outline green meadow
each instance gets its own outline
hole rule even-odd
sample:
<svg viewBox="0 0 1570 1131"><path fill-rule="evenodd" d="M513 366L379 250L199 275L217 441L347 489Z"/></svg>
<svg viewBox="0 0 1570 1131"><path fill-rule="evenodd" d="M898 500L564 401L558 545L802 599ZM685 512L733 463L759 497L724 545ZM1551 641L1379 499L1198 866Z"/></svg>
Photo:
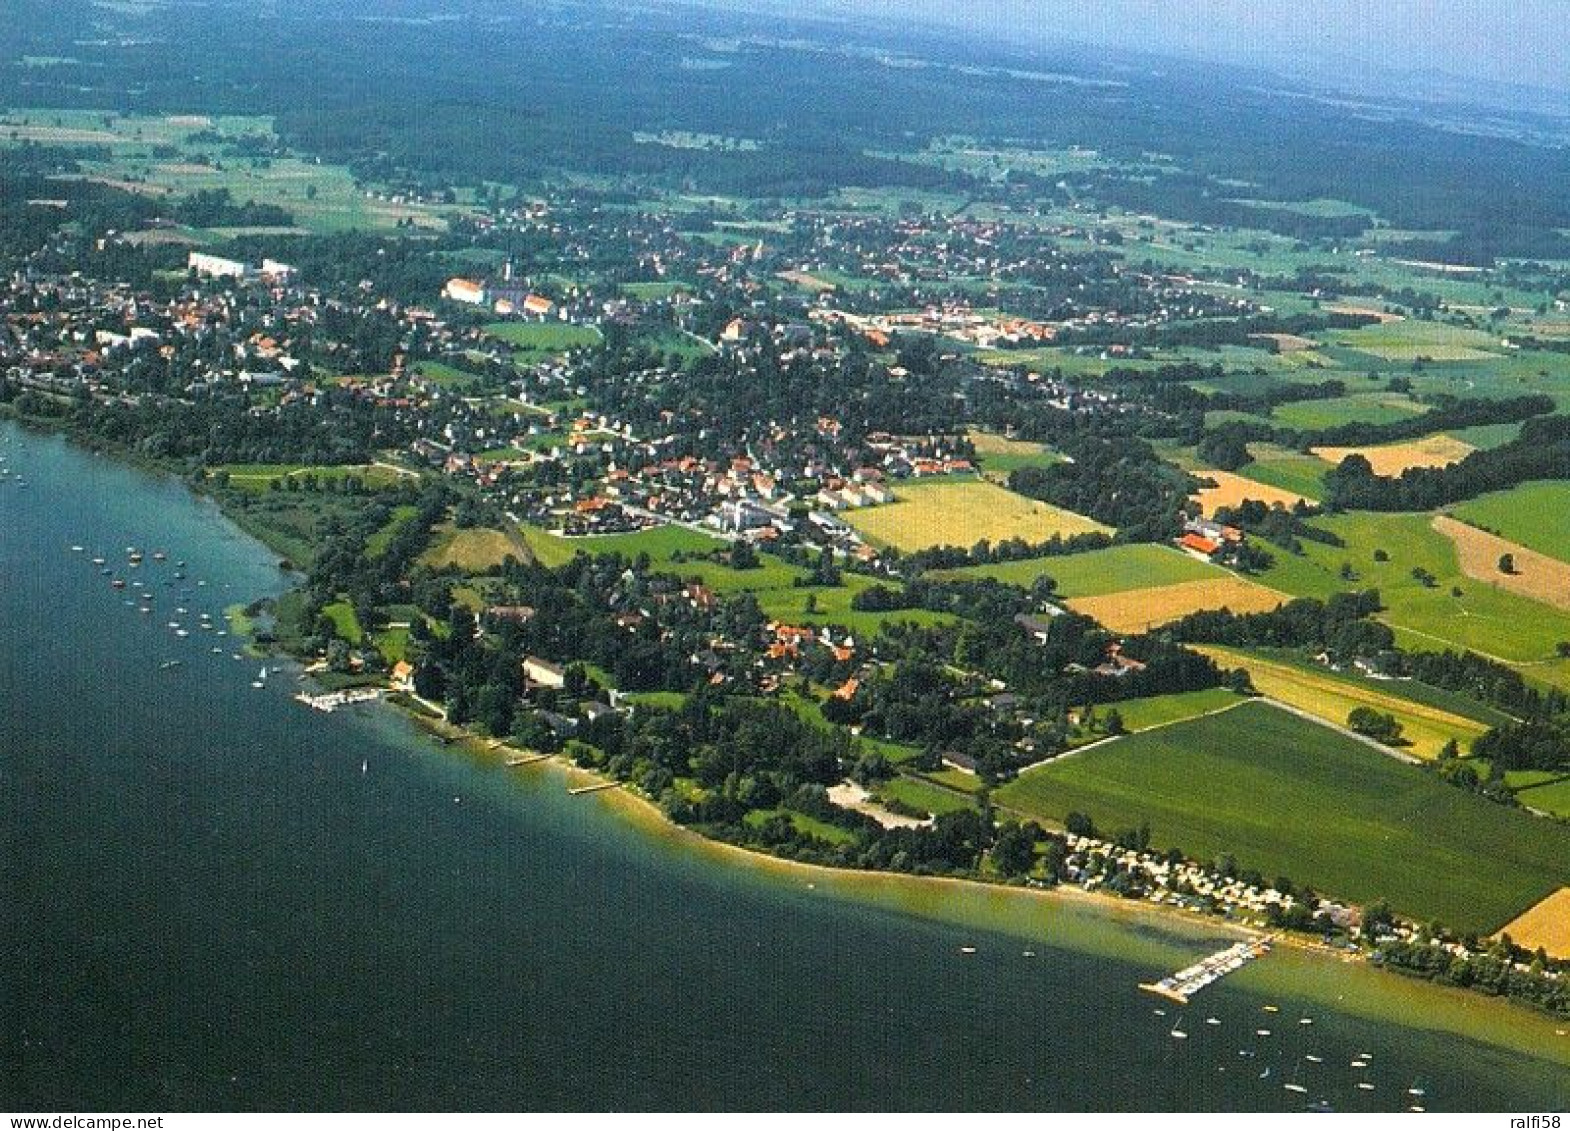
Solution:
<svg viewBox="0 0 1570 1131"><path fill-rule="evenodd" d="M1073 810L1089 815L1108 834L1150 823L1153 846L1178 848L1202 860L1230 853L1240 866L1363 902L1384 899L1404 914L1468 931L1491 932L1558 887L1570 882L1570 828L1486 801L1330 730L1260 702L1130 737L1034 769L994 793L994 800L1018 814L1060 822Z"/></svg>
<svg viewBox="0 0 1570 1131"><path fill-rule="evenodd" d="M1095 596L1145 588L1229 576L1228 571L1200 561L1172 547L1147 543L1116 546L1074 554L1008 561L946 571L945 576L989 578L1028 589L1040 576L1051 576L1057 583L1057 593L1068 598Z"/></svg>
<svg viewBox="0 0 1570 1131"><path fill-rule="evenodd" d="M1277 547L1266 546L1276 560L1259 578L1263 584L1295 596L1327 597L1338 591L1378 589L1385 607L1378 618L1405 633L1404 644L1424 650L1470 649L1518 664L1536 664L1554 657L1558 642L1570 639L1570 614L1467 577L1461 572L1452 543L1432 528L1429 514L1376 514L1357 512L1314 519L1312 524L1335 534L1346 542L1341 548L1303 539L1303 555L1292 555ZM1435 580L1430 586L1413 576L1413 569L1426 570ZM1343 562L1352 567L1352 580L1339 576ZM1382 550L1389 560L1375 561L1375 550Z"/></svg>

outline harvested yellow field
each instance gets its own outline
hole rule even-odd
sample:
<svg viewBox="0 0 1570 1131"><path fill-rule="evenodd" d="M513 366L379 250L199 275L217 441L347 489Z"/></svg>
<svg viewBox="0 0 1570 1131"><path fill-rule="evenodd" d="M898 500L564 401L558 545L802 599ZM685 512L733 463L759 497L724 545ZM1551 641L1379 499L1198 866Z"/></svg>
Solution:
<svg viewBox="0 0 1570 1131"><path fill-rule="evenodd" d="M1039 456L1044 448L1040 443L1011 439L995 433L974 430L970 430L967 435L978 456L1014 455L1019 456Z"/></svg>
<svg viewBox="0 0 1570 1131"><path fill-rule="evenodd" d="M1333 724L1344 727L1352 710L1361 706L1394 716L1403 726L1404 752L1426 759L1435 758L1447 741L1454 739L1463 750L1487 729L1485 724L1443 709L1417 702L1326 671L1316 671L1223 647L1201 646L1195 649L1211 657L1224 668L1246 668L1256 689L1267 696Z"/></svg>
<svg viewBox="0 0 1570 1131"><path fill-rule="evenodd" d="M943 478L901 483L897 489L898 502L845 513L844 519L873 542L909 551L945 545L967 548L984 539L993 542L1014 538L1041 543L1056 534L1066 537L1080 533L1111 530L1092 519L1028 498L984 480Z"/></svg>
<svg viewBox="0 0 1570 1131"><path fill-rule="evenodd" d="M1454 544L1462 572L1467 576L1512 593L1562 609L1570 610L1570 564L1470 526L1446 515L1434 517L1432 526ZM1514 573L1504 573L1499 568L1500 558L1506 554L1513 556Z"/></svg>
<svg viewBox="0 0 1570 1131"><path fill-rule="evenodd" d="M1476 450L1473 446L1447 435L1440 434L1404 443L1360 448L1322 447L1311 449L1313 454L1333 465L1337 465L1349 455L1360 454L1367 458L1375 474L1394 478L1409 468L1424 467L1442 467L1460 461Z"/></svg>
<svg viewBox="0 0 1570 1131"><path fill-rule="evenodd" d="M1279 502L1288 508L1305 499L1301 494L1258 482L1234 473L1212 469L1201 469L1190 472L1197 478L1214 482L1215 486L1201 489L1191 496L1199 502L1205 515L1210 517L1220 507L1234 507L1247 500L1255 500L1270 505Z"/></svg>
<svg viewBox="0 0 1570 1131"><path fill-rule="evenodd" d="M503 532L492 529L462 529L455 531L421 556L420 561L437 569L453 566L467 573L479 573L500 566L508 556L523 561L528 554Z"/></svg>
<svg viewBox="0 0 1570 1131"><path fill-rule="evenodd" d="M1226 608L1236 613L1268 612L1289 599L1283 594L1240 577L1228 576L1070 600L1065 603L1074 611L1091 617L1112 631L1138 633L1166 624L1194 612Z"/></svg>
<svg viewBox="0 0 1570 1131"><path fill-rule="evenodd" d="M1500 934L1508 934L1514 943L1532 950L1541 947L1550 957L1562 959L1570 958L1570 887L1560 889L1531 908L1503 928Z"/></svg>

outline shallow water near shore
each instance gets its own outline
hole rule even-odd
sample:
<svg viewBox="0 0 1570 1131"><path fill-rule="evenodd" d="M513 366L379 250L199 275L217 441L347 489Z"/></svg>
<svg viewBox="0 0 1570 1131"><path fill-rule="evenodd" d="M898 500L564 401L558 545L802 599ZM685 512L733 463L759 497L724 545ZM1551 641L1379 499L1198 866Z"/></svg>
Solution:
<svg viewBox="0 0 1570 1131"><path fill-rule="evenodd" d="M1567 1103L1570 1045L1544 1017L1330 959L1280 950L1181 1008L1135 988L1230 940L1224 925L1161 919L1116 904L764 864L672 830L616 794L569 797L559 769L507 770L497 758L435 744L392 710L364 706L324 716L292 701L294 675L241 654L234 638L217 636L225 607L282 590L274 558L179 485L0 421L0 452L29 485L0 484L0 1101L7 1109L1050 1108L1299 1110L1321 1099L1337 1110L1543 1109Z"/></svg>

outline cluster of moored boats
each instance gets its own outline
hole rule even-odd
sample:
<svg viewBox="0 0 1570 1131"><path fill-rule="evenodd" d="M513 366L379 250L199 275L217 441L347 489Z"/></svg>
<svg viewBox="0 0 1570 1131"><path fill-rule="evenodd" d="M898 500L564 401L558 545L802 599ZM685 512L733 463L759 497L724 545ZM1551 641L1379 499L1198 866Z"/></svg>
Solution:
<svg viewBox="0 0 1570 1131"><path fill-rule="evenodd" d="M215 614L192 608L201 590L208 587L205 579L189 579L185 560L170 561L169 554L162 550L145 551L128 545L114 561L101 552L88 559L116 592L122 594L122 604L150 618L163 609L167 618L163 626L177 639L185 639L205 632L216 640L229 637L229 631ZM181 660L165 660L158 665L160 670L168 670L182 666ZM84 545L74 544L69 547L71 553L85 556L88 552ZM215 643L210 650L217 655L223 653L226 646ZM244 660L244 655L237 651L232 653L234 660ZM164 566L173 566L170 570L157 569Z"/></svg>
<svg viewBox="0 0 1570 1131"><path fill-rule="evenodd" d="M1305 1073L1313 1074L1314 1066L1324 1065L1326 1059L1317 1053L1303 1052L1298 1056L1290 1079L1282 1083L1282 1088L1289 1093L1306 1096L1310 1086L1304 1082ZM1350 1058L1349 1067L1352 1072L1351 1085L1356 1091L1370 1093L1377 1091L1377 1084L1367 1075L1373 1070L1374 1054L1362 1050ZM1424 1103L1426 1092L1420 1081L1416 1081L1401 1094L1408 1111L1421 1112L1425 1110ZM1184 1028L1184 1017L1180 1014L1168 1030L1173 1040L1187 1041L1190 1033ZM1251 1034L1263 1042L1277 1035L1269 1022L1258 1024ZM1258 1060L1260 1049L1248 1045L1237 1050L1237 1057L1242 1060ZM1212 1015L1204 1018L1204 1025L1214 1028L1223 1027L1222 1019ZM1331 1111L1330 1103L1321 1099L1310 1105L1312 1110ZM1257 1074L1259 1080L1268 1080L1274 1073L1274 1066L1267 1066ZM1313 1017L1303 1016L1298 1019L1298 1027L1306 1029L1314 1024ZM1280 1014L1279 1006L1266 1004L1261 1008L1265 1014ZM1152 1010L1156 1016L1165 1018L1168 1012L1160 1007Z"/></svg>

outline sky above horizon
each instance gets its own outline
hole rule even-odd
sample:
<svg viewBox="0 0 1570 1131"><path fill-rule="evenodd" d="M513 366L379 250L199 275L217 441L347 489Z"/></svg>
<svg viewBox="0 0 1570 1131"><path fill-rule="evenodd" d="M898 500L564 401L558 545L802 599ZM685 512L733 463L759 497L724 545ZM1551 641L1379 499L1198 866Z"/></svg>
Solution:
<svg viewBox="0 0 1570 1131"><path fill-rule="evenodd" d="M1570 88L1570 0L1284 0L817 0L809 5L821 12L883 20L910 20L972 29L990 37L1006 36L1044 44L1066 40L1226 62L1298 60L1317 72L1336 60L1373 70L1434 70L1463 77L1565 90Z"/></svg>

